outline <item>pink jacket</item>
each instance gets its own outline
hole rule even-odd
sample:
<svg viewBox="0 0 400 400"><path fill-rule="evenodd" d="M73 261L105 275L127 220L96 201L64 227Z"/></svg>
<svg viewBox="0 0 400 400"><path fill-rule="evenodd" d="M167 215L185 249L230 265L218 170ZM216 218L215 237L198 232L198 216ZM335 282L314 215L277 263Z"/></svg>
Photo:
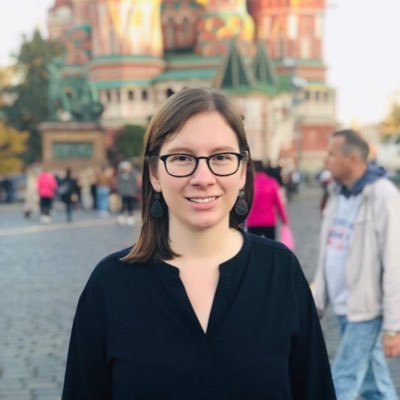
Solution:
<svg viewBox="0 0 400 400"><path fill-rule="evenodd" d="M279 194L279 186L276 180L263 172L256 172L254 179L254 197L251 209L247 219L247 226L254 227L275 226L277 222L276 213L278 213L283 224L288 223L287 215Z"/></svg>
<svg viewBox="0 0 400 400"><path fill-rule="evenodd" d="M57 182L55 178L51 173L47 172L44 171L39 174L37 180L37 186L38 192L40 197L48 197L53 198L55 195L57 187Z"/></svg>

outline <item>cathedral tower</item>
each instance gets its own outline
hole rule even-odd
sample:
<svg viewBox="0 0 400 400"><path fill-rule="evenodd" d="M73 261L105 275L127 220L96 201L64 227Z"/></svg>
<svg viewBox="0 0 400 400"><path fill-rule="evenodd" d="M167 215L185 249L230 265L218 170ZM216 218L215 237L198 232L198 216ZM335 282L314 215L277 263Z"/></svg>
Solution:
<svg viewBox="0 0 400 400"><path fill-rule="evenodd" d="M69 28L73 22L72 0L56 0L54 4L50 9L48 13L48 27L49 39L54 40L58 39L64 34L65 30Z"/></svg>
<svg viewBox="0 0 400 400"><path fill-rule="evenodd" d="M325 69L322 58L322 35L323 27L322 18L326 0L248 0L249 10L255 21L257 37L266 43L271 58L277 61L278 73L296 65L296 73L309 80L325 81Z"/></svg>
<svg viewBox="0 0 400 400"><path fill-rule="evenodd" d="M225 54L228 48L228 45L231 40L235 40L244 54L250 55L255 51L254 42L254 24L252 19L248 13L245 0L197 0L203 7L204 11L198 27L197 49L197 53L207 56L217 56Z"/></svg>
<svg viewBox="0 0 400 400"><path fill-rule="evenodd" d="M161 12L164 47L165 51L186 52L193 51L196 43L197 35L197 27L202 14L202 9L196 0L182 0L178 2L174 0L162 0Z"/></svg>
<svg viewBox="0 0 400 400"><path fill-rule="evenodd" d="M128 55L162 57L163 53L160 12L161 0L95 0L96 5L94 9L93 22L93 34L95 39L94 56L124 55Z"/></svg>

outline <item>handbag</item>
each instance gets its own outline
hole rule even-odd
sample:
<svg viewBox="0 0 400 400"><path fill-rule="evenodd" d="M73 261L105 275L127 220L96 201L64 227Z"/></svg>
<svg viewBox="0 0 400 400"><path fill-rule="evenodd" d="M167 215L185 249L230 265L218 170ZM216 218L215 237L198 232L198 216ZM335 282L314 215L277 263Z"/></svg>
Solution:
<svg viewBox="0 0 400 400"><path fill-rule="evenodd" d="M285 224L280 226L280 242L287 246L290 250L294 251L295 249L295 242L293 234L291 229L289 225Z"/></svg>

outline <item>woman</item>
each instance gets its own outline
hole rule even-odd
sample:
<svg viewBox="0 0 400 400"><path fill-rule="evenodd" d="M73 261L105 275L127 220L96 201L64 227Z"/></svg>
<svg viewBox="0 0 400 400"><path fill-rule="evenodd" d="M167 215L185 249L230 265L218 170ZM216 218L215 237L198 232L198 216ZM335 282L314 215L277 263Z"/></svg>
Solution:
<svg viewBox="0 0 400 400"><path fill-rule="evenodd" d="M52 209L54 197L55 197L58 184L56 179L54 175L45 168L37 175L37 189L40 201L40 218L41 222L46 224L51 222L52 220L50 213Z"/></svg>
<svg viewBox="0 0 400 400"><path fill-rule="evenodd" d="M335 399L325 347L310 291L295 256L282 245L244 232L238 227L245 220L252 197L253 176L249 165L250 155L241 118L224 95L205 89L186 89L171 96L153 118L146 133L142 185L143 195L142 226L139 238L133 247L111 255L99 263L92 274L80 298L71 336L63 394L63 400L188 399L281 399L328 400Z"/></svg>
<svg viewBox="0 0 400 400"><path fill-rule="evenodd" d="M248 216L246 223L249 232L275 240L276 234L277 214L279 216L283 224L287 224L288 222L287 214L280 197L279 190L279 186L276 180L265 173L263 169L263 165L261 161L257 160L253 163L255 172L254 183L254 197L251 209Z"/></svg>

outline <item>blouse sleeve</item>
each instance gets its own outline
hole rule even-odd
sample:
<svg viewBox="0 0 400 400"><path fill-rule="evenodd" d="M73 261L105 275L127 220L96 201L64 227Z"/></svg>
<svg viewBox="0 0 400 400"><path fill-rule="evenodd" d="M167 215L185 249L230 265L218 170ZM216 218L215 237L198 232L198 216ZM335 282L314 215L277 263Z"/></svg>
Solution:
<svg viewBox="0 0 400 400"><path fill-rule="evenodd" d="M98 278L98 271L95 270L88 282L79 300L73 324L69 347L62 400L102 400L111 399L111 376L107 360L107 330L106 307L104 299L104 293Z"/></svg>
<svg viewBox="0 0 400 400"><path fill-rule="evenodd" d="M336 398L332 380L330 367L325 344L318 317L310 289L299 264L296 258L293 257L294 261L293 284L297 307L298 323L298 329L292 340L292 348L289 366L293 400L335 400Z"/></svg>

